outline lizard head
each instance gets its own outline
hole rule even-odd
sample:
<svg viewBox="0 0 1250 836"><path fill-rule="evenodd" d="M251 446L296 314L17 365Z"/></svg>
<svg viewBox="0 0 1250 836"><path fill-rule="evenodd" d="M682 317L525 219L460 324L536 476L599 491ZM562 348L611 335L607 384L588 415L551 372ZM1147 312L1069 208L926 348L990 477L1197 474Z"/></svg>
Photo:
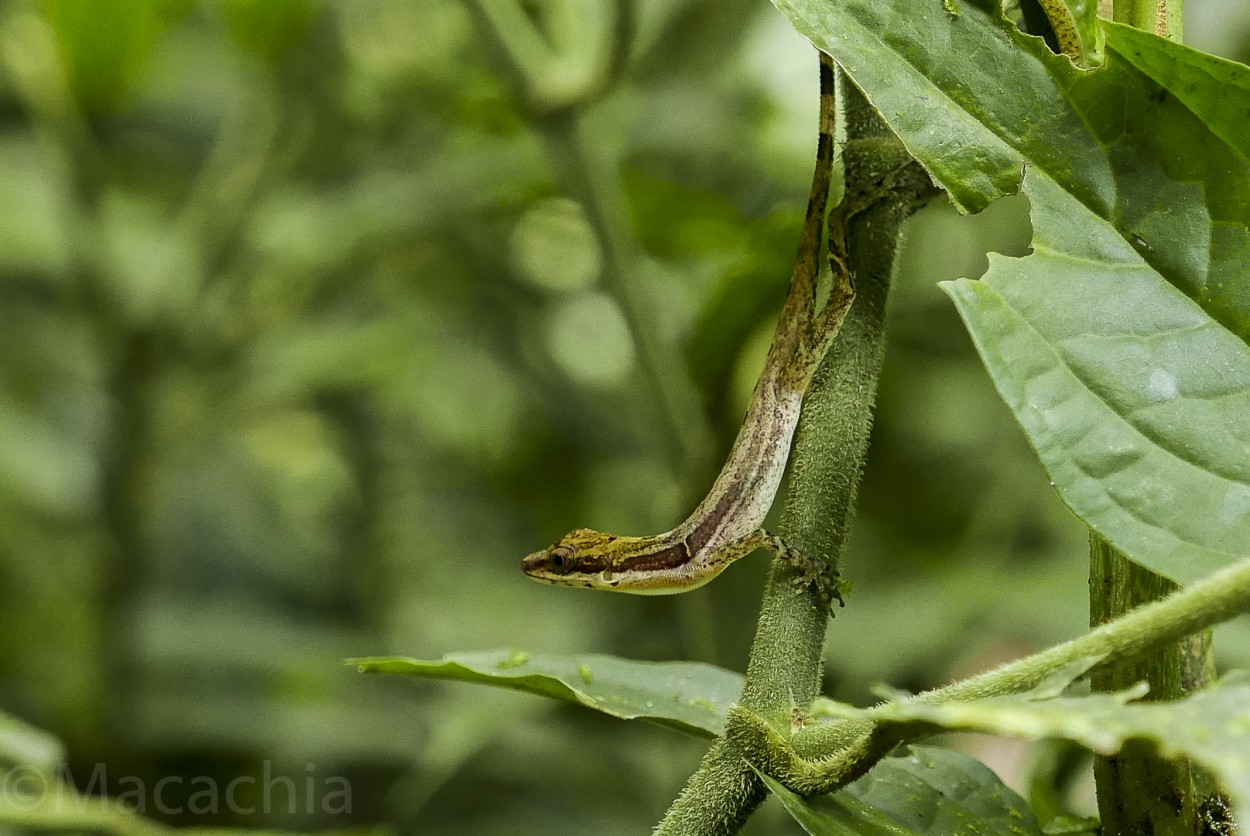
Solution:
<svg viewBox="0 0 1250 836"><path fill-rule="evenodd" d="M545 549L526 556L521 563L523 572L536 580L552 584L603 588L612 586L612 548L614 543L622 538L589 529L579 528L570 532Z"/></svg>
<svg viewBox="0 0 1250 836"><path fill-rule="evenodd" d="M623 537L587 529L575 529L545 549L529 555L522 560L522 571L533 579L552 584L648 595L669 594L699 585L712 577L716 571L692 582L672 578L690 564L691 553L686 543L666 535L659 537Z"/></svg>

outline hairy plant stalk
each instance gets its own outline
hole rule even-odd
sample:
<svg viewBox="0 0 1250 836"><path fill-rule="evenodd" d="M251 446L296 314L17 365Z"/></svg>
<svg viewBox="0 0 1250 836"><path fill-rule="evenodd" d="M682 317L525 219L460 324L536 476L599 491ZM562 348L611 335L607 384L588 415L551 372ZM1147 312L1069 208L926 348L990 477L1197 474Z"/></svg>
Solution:
<svg viewBox="0 0 1250 836"><path fill-rule="evenodd" d="M1105 834L1116 836L1148 832L1201 834L1200 805L1190 764L1184 760L1166 760L1141 742L1131 741L1114 756L1095 758L1094 770L1100 816ZM1148 654L1102 667L1090 677L1094 691L1116 693L1144 680L1149 683L1148 700L1173 701L1207 685L1215 675L1210 630L1158 646ZM1179 589L1175 583L1133 562L1092 532L1090 536L1090 626L1097 627L1143 604L1163 598Z"/></svg>
<svg viewBox="0 0 1250 836"><path fill-rule="evenodd" d="M1138 608L1075 639L970 678L911 697L926 704L964 701L1024 693L1074 664L1094 661L1095 669L1137 659L1158 648L1250 611L1250 557L1166 597ZM737 741L751 759L791 789L803 795L823 794L838 789L859 777L898 744L922 739L927 731L883 727L870 720L851 720L808 727L785 741L774 729L762 736L759 722Z"/></svg>
<svg viewBox="0 0 1250 836"><path fill-rule="evenodd" d="M836 565L844 545L866 450L885 338L885 310L901 227L918 198L930 188L926 177L914 170L849 222L844 244L858 293L838 337L805 400L794 451L788 494L779 532L806 554L822 557ZM819 690L829 602L812 589L795 587L795 569L775 559L765 592L741 702L743 707L764 717L784 719L807 709ZM737 832L766 795L762 782L748 763L731 727L713 746L655 832L669 836L723 836ZM873 193L908 157L866 100L844 80L848 143L846 154L846 195Z"/></svg>
<svg viewBox="0 0 1250 836"><path fill-rule="evenodd" d="M1183 0L1113 0L1110 18L1115 21L1180 42L1183 35ZM1100 14L1104 13L1100 3Z"/></svg>

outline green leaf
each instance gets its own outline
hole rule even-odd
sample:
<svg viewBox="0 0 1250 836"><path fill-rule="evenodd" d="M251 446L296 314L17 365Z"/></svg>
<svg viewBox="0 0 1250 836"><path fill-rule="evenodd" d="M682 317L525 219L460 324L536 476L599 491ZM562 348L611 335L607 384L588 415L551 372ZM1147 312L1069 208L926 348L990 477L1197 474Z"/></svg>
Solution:
<svg viewBox="0 0 1250 836"><path fill-rule="evenodd" d="M999 391L1015 413L1065 503L1093 529L1135 561L1183 583L1241 557L1250 538L1250 211L1249 121L1242 109L1202 121L1227 90L1235 103L1250 89L1250 71L1150 36L1125 35L1123 27L1109 26L1107 61L1100 70L1084 73L1005 21L991 1L962 2L953 16L939 2L775 0L801 30L835 57L958 206L972 211L1022 185L1033 206L1034 255L1023 259L994 258L984 281L946 284ZM1136 68L1187 67L1151 75Z"/></svg>
<svg viewBox="0 0 1250 836"><path fill-rule="evenodd" d="M951 14L936 0L842 0L773 0L801 33L831 55L870 99L894 131L962 211L978 211L995 198L1017 192L1025 160L1076 191L1091 205L1108 206L1114 193L1114 177L1101 147L1090 136L1079 114L1066 103L1058 81L1081 75L1066 57L1051 54L1039 40L1024 36L999 14L994 0L949 0L959 14Z"/></svg>
<svg viewBox="0 0 1250 836"><path fill-rule="evenodd" d="M1245 65L1193 50L1164 45L1157 37L1128 26L1108 24L1108 34L1118 54L1177 98L1214 133L1245 157L1250 157L1250 131L1246 127L1250 120L1250 73Z"/></svg>
<svg viewBox="0 0 1250 836"><path fill-rule="evenodd" d="M804 799L765 775L761 777L795 820L812 836L997 836L1041 836L1042 832L1026 802L1001 782L991 769L968 755L937 748L914 747L908 756L886 758L856 782L834 795Z"/></svg>
<svg viewBox="0 0 1250 836"><path fill-rule="evenodd" d="M1212 687L1175 703L1129 702L1144 693L1144 687L1121 693L1034 700L1019 696L937 704L904 699L859 712L857 716L882 723L917 724L955 730L979 731L1030 739L1053 738L1072 740L1104 756L1116 753L1128 740L1145 740L1155 745L1164 758L1189 758L1207 768L1227 792L1244 817L1250 810L1250 672L1238 672Z"/></svg>
<svg viewBox="0 0 1250 836"><path fill-rule="evenodd" d="M497 650L451 654L436 662L399 657L375 657L347 660L363 672L401 674L475 682L519 690L563 701L577 703L621 719L644 719L707 738L722 735L727 708L739 697L743 682L741 675L701 663L632 661L606 655L591 654L577 655L531 654L516 650Z"/></svg>

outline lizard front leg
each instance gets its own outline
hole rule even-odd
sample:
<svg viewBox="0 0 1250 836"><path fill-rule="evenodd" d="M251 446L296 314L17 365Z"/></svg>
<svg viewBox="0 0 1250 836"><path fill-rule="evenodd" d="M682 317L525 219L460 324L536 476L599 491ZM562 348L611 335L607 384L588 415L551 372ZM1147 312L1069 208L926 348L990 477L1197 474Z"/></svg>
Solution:
<svg viewBox="0 0 1250 836"><path fill-rule="evenodd" d="M758 548L765 548L795 568L801 575L795 582L804 586L813 586L827 600L837 600L840 607L845 605L841 593L839 574L826 560L808 555L786 543L780 536L761 528L724 546L722 550L727 563L748 554Z"/></svg>

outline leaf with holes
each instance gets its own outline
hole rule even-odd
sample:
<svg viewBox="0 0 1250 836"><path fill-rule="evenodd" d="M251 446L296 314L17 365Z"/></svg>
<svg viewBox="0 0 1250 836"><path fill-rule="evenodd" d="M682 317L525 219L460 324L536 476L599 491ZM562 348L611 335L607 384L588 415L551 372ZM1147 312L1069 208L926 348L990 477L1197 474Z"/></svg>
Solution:
<svg viewBox="0 0 1250 836"><path fill-rule="evenodd" d="M989 0L914 3L910 0L774 0L799 29L836 59L959 208L976 211L997 197L1020 189L1033 203L1033 254L1020 260L994 256L984 280L945 283L996 385L1023 427L1065 503L1094 530L1137 562L1181 582L1192 581L1244 555L1250 540L1250 146L1250 69L1106 22L1107 62L1096 71L1082 71L1015 29Z"/></svg>

